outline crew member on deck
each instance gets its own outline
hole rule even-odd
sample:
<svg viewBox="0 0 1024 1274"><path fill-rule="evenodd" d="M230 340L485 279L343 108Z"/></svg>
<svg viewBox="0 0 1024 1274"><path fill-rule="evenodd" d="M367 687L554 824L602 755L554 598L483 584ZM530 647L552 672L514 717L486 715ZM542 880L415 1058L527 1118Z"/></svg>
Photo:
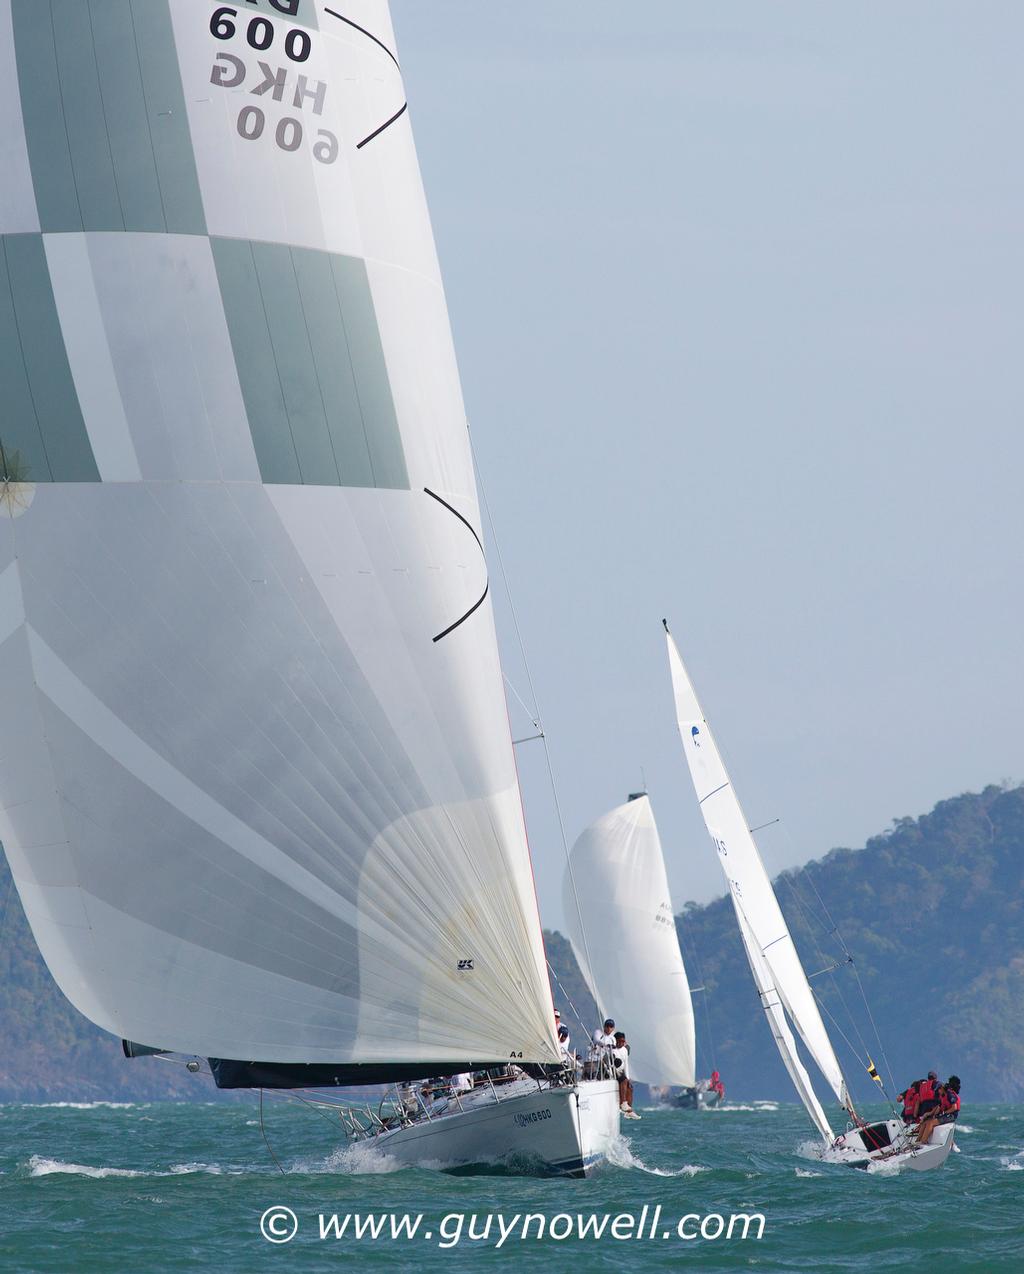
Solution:
<svg viewBox="0 0 1024 1274"><path fill-rule="evenodd" d="M927 1112L921 1114L917 1129L917 1137L919 1144L923 1145L928 1143L934 1130L939 1123L949 1122L957 1117L960 1107L959 1091L960 1081L958 1076L952 1075L944 1086L936 1082L934 1088L934 1098ZM934 1076L934 1072L929 1072L929 1080Z"/></svg>
<svg viewBox="0 0 1024 1274"><path fill-rule="evenodd" d="M604 1022L603 1027L595 1030L593 1034L593 1042L596 1050L605 1049L614 1049L615 1045L615 1032L614 1034L615 1023L613 1019L607 1018Z"/></svg>
<svg viewBox="0 0 1024 1274"><path fill-rule="evenodd" d="M569 1048L569 1041L570 1037L568 1027L563 1024L559 1024L557 1031L558 1039L563 1065L570 1066L573 1060Z"/></svg>
<svg viewBox="0 0 1024 1274"><path fill-rule="evenodd" d="M919 1097L919 1086L924 1081L916 1080L911 1083L905 1091L899 1094L897 1099L903 1102L902 1116L904 1123L909 1124L916 1122Z"/></svg>
<svg viewBox="0 0 1024 1274"><path fill-rule="evenodd" d="M951 1122L957 1119L960 1111L960 1090L961 1082L959 1076L951 1075L944 1085L940 1087L939 1097L940 1105L940 1113L939 1118L940 1122Z"/></svg>
<svg viewBox="0 0 1024 1274"><path fill-rule="evenodd" d="M916 1116L919 1121L937 1111L939 1106L939 1098L938 1094L939 1084L937 1073L932 1070L928 1072L927 1079L919 1082L918 1089L918 1099Z"/></svg>
<svg viewBox="0 0 1024 1274"><path fill-rule="evenodd" d="M639 1119L632 1106L633 1088L629 1075L629 1054L630 1050L624 1032L618 1030L614 1037L615 1046L612 1051L612 1057L619 1088L620 1110L624 1118Z"/></svg>
<svg viewBox="0 0 1024 1274"><path fill-rule="evenodd" d="M596 1029L593 1034L590 1055L592 1078L608 1077L604 1066L615 1047L614 1020L610 1018L606 1018L602 1028Z"/></svg>

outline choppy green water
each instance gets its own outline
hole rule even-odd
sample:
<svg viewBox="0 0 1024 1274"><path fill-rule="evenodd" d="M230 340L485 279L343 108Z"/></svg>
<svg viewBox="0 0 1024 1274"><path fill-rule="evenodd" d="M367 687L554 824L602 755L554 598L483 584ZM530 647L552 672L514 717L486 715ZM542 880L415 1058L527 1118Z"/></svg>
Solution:
<svg viewBox="0 0 1024 1274"><path fill-rule="evenodd" d="M818 1166L796 1154L809 1132L801 1110L790 1106L730 1107L714 1112L650 1111L631 1126L619 1159L586 1182L574 1182L502 1175L459 1176L419 1169L392 1170L371 1155L339 1151L336 1128L314 1113L276 1102L266 1109L269 1139L289 1175L281 1177L266 1153L253 1106L0 1106L0 1270L7 1271L209 1270L226 1271L369 1269L432 1271L514 1267L520 1270L658 1270L686 1266L703 1270L836 1271L995 1271L1024 1270L1024 1108L969 1107L961 1118L960 1152L936 1173L889 1176ZM662 1232L687 1213L764 1213L765 1237L710 1242L655 1238L564 1240L510 1237L499 1250L497 1223L487 1241L462 1240L447 1248L459 1224L452 1215L501 1213L507 1222L516 1215L639 1214L661 1204ZM422 1212L421 1235L414 1239L319 1239L318 1215ZM293 1242L273 1247L259 1235L260 1216L276 1204L293 1208L301 1227Z"/></svg>

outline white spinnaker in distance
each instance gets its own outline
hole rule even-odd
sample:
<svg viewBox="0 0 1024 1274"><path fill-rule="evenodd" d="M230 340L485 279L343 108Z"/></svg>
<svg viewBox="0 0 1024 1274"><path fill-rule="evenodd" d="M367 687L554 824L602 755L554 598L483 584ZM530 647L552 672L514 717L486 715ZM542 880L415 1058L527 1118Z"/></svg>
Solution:
<svg viewBox="0 0 1024 1274"><path fill-rule="evenodd" d="M674 640L665 628L678 727L700 808L731 892L759 992L774 990L817 1066L843 1106L849 1103L842 1072L764 865ZM821 1106L808 1103L806 1072L798 1082L792 1066L800 1062L772 1020L772 1028L781 1053L814 1122L821 1128Z"/></svg>
<svg viewBox="0 0 1024 1274"><path fill-rule="evenodd" d="M79 1010L108 1031L146 1045L225 1058L287 1063L399 1063L558 1059L542 943L479 535L479 510L448 318L386 1L285 0L219 7L190 0L86 0L64 6L0 0L1 123L10 160L0 201L0 337L6 350L0 492L0 835L36 939L57 982ZM26 337L19 346L3 323L12 312Z"/></svg>
<svg viewBox="0 0 1024 1274"><path fill-rule="evenodd" d="M609 812L590 825L574 843L563 884L563 905L574 955L601 1013L612 1015L631 1043L630 1068L632 1077L649 1084L691 1086L695 1083L695 1029L690 989L679 947L661 843L649 798L645 794ZM580 912L587 935L584 941Z"/></svg>

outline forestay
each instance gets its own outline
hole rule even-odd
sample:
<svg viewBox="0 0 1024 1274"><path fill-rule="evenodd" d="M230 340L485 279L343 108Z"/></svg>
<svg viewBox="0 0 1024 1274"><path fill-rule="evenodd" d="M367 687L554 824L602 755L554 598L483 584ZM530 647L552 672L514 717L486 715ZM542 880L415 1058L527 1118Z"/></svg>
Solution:
<svg viewBox="0 0 1024 1274"><path fill-rule="evenodd" d="M776 996L838 1100L846 1107L849 1101L840 1067L766 870L679 653L666 624L666 632L678 727L703 818L715 847L730 890L754 976L782 1056L813 1120L825 1136L828 1126L819 1103L815 1099L781 1013L770 1007Z"/></svg>
<svg viewBox="0 0 1024 1274"><path fill-rule="evenodd" d="M661 843L649 798L644 794L602 816L582 833L573 847L563 885L563 906L574 954L601 1015L611 1013L631 1043L630 1068L633 1077L648 1084L691 1086L695 1083L695 1030L690 990L678 942Z"/></svg>
<svg viewBox="0 0 1024 1274"><path fill-rule="evenodd" d="M558 1061L540 929L503 694L463 403L386 0L263 0L225 5L184 0L0 0L0 97L4 166L0 194L0 832L37 941L61 989L94 1023L142 1045L258 1062L438 1065L473 1060Z"/></svg>

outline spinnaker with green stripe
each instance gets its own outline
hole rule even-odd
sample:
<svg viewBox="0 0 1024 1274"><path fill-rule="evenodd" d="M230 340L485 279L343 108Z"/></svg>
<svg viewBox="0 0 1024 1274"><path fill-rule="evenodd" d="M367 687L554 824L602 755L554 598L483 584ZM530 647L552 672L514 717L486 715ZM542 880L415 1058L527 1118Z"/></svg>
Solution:
<svg viewBox="0 0 1024 1274"><path fill-rule="evenodd" d="M539 921L502 687L459 375L386 0L264 0L224 5L194 0L0 0L0 690L0 834L37 941L56 980L77 1008L109 1032L156 1048L271 1064L432 1068L507 1060L557 1062Z"/></svg>

